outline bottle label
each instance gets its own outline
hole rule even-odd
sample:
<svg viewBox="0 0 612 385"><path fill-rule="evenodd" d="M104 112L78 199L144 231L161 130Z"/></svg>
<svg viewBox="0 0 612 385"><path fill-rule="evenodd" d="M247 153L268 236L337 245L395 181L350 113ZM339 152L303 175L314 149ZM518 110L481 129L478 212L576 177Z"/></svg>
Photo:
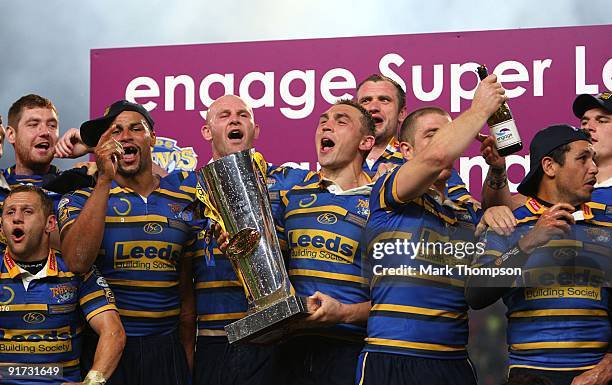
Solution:
<svg viewBox="0 0 612 385"><path fill-rule="evenodd" d="M497 149L502 149L516 144L521 141L519 133L515 123L513 119L511 119L506 121L490 126L491 131L495 137Z"/></svg>

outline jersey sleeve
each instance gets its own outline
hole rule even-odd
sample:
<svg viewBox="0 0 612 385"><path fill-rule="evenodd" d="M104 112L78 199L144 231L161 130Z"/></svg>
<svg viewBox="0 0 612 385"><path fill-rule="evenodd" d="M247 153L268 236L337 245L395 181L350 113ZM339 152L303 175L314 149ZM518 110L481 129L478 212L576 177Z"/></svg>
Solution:
<svg viewBox="0 0 612 385"><path fill-rule="evenodd" d="M78 190L64 195L58 205L58 222L60 234L66 228L72 224L80 213L91 193L84 190Z"/></svg>
<svg viewBox="0 0 612 385"><path fill-rule="evenodd" d="M471 198L473 199L466 187L464 182L456 170L453 168L451 172L451 176L447 183L447 194L450 199L454 201L463 201Z"/></svg>
<svg viewBox="0 0 612 385"><path fill-rule="evenodd" d="M105 311L112 310L118 311L115 304L115 298L113 293L105 279L101 276L94 264L89 272L83 275L81 284L79 288L79 303L83 313L88 322L95 316Z"/></svg>
<svg viewBox="0 0 612 385"><path fill-rule="evenodd" d="M373 208L379 208L387 211L391 211L407 203L400 200L397 194L397 177L400 167L398 167L384 175L376 182L372 190L370 201L370 212L374 211Z"/></svg>

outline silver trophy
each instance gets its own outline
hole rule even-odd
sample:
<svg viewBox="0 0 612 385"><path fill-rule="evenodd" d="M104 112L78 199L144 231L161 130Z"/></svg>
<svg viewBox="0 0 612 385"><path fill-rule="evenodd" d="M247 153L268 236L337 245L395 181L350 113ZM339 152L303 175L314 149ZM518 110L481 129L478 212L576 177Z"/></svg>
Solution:
<svg viewBox="0 0 612 385"><path fill-rule="evenodd" d="M229 242L226 253L244 287L249 306L247 316L226 326L229 343L242 342L269 343L282 338L288 331L289 325L293 320L307 316L306 298L291 295L291 287L278 240L271 211L271 206L265 181L265 170L264 161L254 159L254 150L245 150L221 158L209 164L198 171L198 177L206 188L210 202L218 213L229 236Z"/></svg>

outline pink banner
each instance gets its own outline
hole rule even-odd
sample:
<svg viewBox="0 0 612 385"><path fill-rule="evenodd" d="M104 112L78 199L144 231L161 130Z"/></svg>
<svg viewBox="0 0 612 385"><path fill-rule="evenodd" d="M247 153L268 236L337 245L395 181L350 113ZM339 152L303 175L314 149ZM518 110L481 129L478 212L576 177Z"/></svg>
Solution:
<svg viewBox="0 0 612 385"><path fill-rule="evenodd" d="M512 191L528 169L528 145L537 130L551 124L562 122L577 125L578 121L570 110L576 94L601 92L612 87L612 26L577 27L322 39L190 45L91 50L91 117L99 116L110 103L123 98L143 104L150 110L159 138L155 156L158 163L170 169L190 169L205 164L210 158L209 144L200 136L206 110L214 99L226 93L238 94L254 107L256 119L262 130L256 147L273 163L296 162L307 168L316 169L314 131L320 114L339 98L353 97L358 82L373 73L381 73L398 81L406 89L408 111L427 105L436 105L448 110L455 116L469 107L477 79L474 71L477 63L483 63L498 76L511 98L509 102L526 148L508 158ZM476 142L455 165L475 196L479 196L484 162L479 156Z"/></svg>

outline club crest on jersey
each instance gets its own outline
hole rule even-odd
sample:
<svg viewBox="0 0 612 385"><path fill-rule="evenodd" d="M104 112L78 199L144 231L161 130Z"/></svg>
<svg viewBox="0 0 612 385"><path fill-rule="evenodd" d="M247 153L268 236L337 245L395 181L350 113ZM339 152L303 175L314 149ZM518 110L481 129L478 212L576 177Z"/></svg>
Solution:
<svg viewBox="0 0 612 385"><path fill-rule="evenodd" d="M166 171L170 173L174 171L194 171L197 165L197 155L193 149L193 147L179 147L175 139L163 137L157 137L155 145L152 152L152 157L153 161Z"/></svg>
<svg viewBox="0 0 612 385"><path fill-rule="evenodd" d="M369 216L369 204L368 200L362 199L358 199L357 206L357 210L358 214L366 217Z"/></svg>
<svg viewBox="0 0 612 385"><path fill-rule="evenodd" d="M331 213L322 213L324 214L320 214L317 218L317 222L322 223L320 224L330 225L335 224L338 220L335 214Z"/></svg>
<svg viewBox="0 0 612 385"><path fill-rule="evenodd" d="M586 232L590 239L596 242L606 243L610 242L611 238L610 232L608 230L599 228L588 228L587 227Z"/></svg>
<svg viewBox="0 0 612 385"><path fill-rule="evenodd" d="M77 291L77 287L73 286L69 284L60 284L54 287L50 287L49 289L53 298L59 303L67 302L72 300L76 297Z"/></svg>

